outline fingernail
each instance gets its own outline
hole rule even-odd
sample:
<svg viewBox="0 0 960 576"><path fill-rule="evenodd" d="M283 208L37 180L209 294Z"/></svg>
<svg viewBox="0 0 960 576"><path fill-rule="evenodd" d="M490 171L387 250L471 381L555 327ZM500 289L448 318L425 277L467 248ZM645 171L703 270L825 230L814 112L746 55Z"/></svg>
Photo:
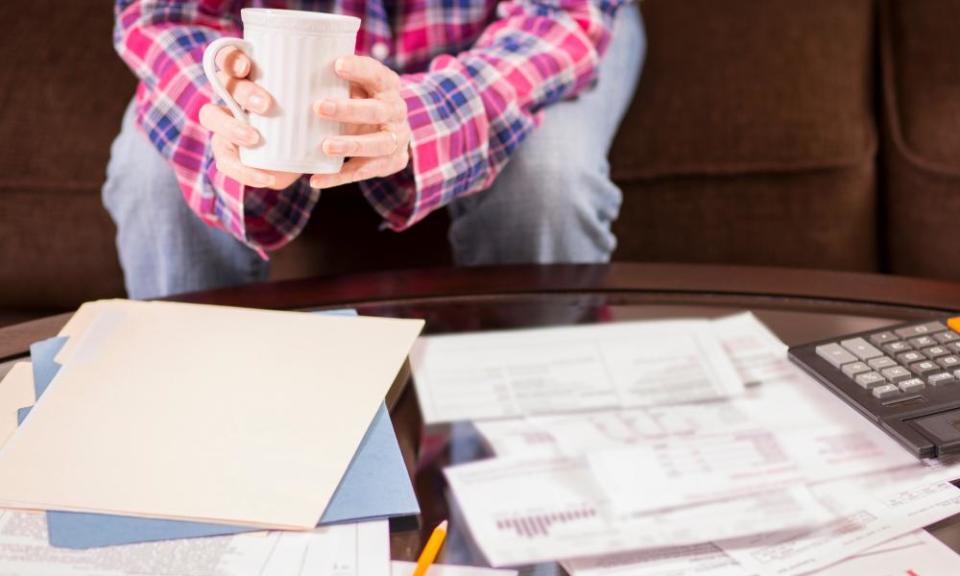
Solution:
<svg viewBox="0 0 960 576"><path fill-rule="evenodd" d="M250 128L243 127L235 128L235 136L243 142L251 145L256 144L259 140L259 134L254 130Z"/></svg>
<svg viewBox="0 0 960 576"><path fill-rule="evenodd" d="M266 112L266 99L259 94L255 93L250 95L248 103L254 111L261 112Z"/></svg>
<svg viewBox="0 0 960 576"><path fill-rule="evenodd" d="M271 175L261 174L257 173L254 177L255 182L260 186L264 187L273 185L275 178Z"/></svg>
<svg viewBox="0 0 960 576"><path fill-rule="evenodd" d="M337 107L336 103L328 100L324 100L319 103L317 107L320 114L326 116L332 116L336 113Z"/></svg>
<svg viewBox="0 0 960 576"><path fill-rule="evenodd" d="M346 66L346 64L343 58L338 58L335 62L334 67L336 72L340 73L344 71Z"/></svg>
<svg viewBox="0 0 960 576"><path fill-rule="evenodd" d="M234 66L234 73L238 76L244 76L248 71L249 65L249 61L245 58L240 57L236 59Z"/></svg>
<svg viewBox="0 0 960 576"><path fill-rule="evenodd" d="M319 180L315 178L311 178L309 182L310 186L313 188L317 189L321 188L321 184Z"/></svg>

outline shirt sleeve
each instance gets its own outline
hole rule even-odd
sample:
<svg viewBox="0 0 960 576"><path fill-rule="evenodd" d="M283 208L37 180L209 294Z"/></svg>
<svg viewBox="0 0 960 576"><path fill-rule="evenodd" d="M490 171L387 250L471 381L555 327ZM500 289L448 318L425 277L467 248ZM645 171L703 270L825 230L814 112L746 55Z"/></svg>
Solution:
<svg viewBox="0 0 960 576"><path fill-rule="evenodd" d="M388 227L399 231L419 221L433 210L453 200L488 188L521 142L540 122L543 107L576 95L595 80L600 57L609 42L613 19L619 7L629 0L513 0L498 4L498 19L489 25L471 49L456 56L439 55L424 73L402 76L402 94L408 106L408 120L412 131L411 162L406 170L390 177L369 180L360 184L369 202L381 213Z"/></svg>
<svg viewBox="0 0 960 576"><path fill-rule="evenodd" d="M117 0L115 7L116 22L114 36L115 49L140 80L137 95L137 122L160 153L171 162L184 198L191 209L206 223L225 230L266 257L266 251L281 247L295 237L304 227L319 196L319 191L310 189L305 178L283 191L247 187L219 172L214 161L208 132L199 124L199 109L215 98L202 69L202 58L205 47L214 39L224 36L240 36L239 3L233 0L200 0L176 2L157 0Z"/></svg>

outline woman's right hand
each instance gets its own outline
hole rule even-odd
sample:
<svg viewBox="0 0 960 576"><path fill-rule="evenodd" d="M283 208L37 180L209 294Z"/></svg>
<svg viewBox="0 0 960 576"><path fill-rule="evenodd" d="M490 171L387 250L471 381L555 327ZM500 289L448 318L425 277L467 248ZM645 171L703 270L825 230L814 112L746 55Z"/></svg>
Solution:
<svg viewBox="0 0 960 576"><path fill-rule="evenodd" d="M239 146L251 147L259 144L261 136L253 127L233 116L227 108L209 102L201 108L199 115L200 124L212 132L212 148L218 170L227 176L245 185L260 188L285 189L296 181L302 174L263 170L245 166L239 160ZM236 46L227 46L217 52L216 60L220 81L241 107L251 113L266 115L274 104L269 93L248 78L252 70L252 61Z"/></svg>

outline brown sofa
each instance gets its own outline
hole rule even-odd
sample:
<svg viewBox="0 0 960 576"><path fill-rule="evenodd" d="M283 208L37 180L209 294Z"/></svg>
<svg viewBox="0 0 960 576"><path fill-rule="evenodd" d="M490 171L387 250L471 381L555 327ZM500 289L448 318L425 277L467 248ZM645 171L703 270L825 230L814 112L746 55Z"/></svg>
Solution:
<svg viewBox="0 0 960 576"><path fill-rule="evenodd" d="M616 229L620 243L617 260L712 262L889 271L918 275L960 278L960 258L953 258L954 219L960 212L960 36L955 33L959 0L802 0L645 0L642 5L648 33L649 53L636 99L611 153L614 174L626 197ZM115 55L110 42L112 15L109 0L38 1L0 4L8 32L0 38L2 102L0 120L0 319L74 306L82 300L123 294L113 241L114 227L100 205L99 194L110 144L135 85L132 77ZM379 268L450 265L442 210L404 234L379 231L377 215L350 189L326 192L306 234L275 256L274 276L287 277Z"/></svg>

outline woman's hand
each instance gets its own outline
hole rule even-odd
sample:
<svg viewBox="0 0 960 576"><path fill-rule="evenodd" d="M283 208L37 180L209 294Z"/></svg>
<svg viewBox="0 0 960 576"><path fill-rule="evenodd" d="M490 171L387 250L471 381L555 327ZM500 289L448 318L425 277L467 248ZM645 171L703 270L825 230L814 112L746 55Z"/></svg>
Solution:
<svg viewBox="0 0 960 576"><path fill-rule="evenodd" d="M227 108L209 103L201 108L199 115L200 124L212 132L212 148L218 170L245 185L260 188L284 189L294 183L301 175L292 173L262 170L245 166L239 160L239 146L253 147L259 143L261 137L257 130L233 116ZM238 47L230 46L222 49L215 55L221 82L241 107L249 112L264 115L270 110L273 100L267 91L248 79L252 68L252 62Z"/></svg>
<svg viewBox="0 0 960 576"><path fill-rule="evenodd" d="M409 161L409 146L411 133L407 120L407 106L399 92L400 80L397 74L375 59L363 56L347 56L337 60L335 70L338 75L351 83L351 99L322 99L314 104L314 111L320 118L341 122L343 126L343 136L326 138L322 145L322 151L329 156L350 157L338 174L319 174L311 177L310 184L315 188L328 188L376 177L388 176L404 169Z"/></svg>

